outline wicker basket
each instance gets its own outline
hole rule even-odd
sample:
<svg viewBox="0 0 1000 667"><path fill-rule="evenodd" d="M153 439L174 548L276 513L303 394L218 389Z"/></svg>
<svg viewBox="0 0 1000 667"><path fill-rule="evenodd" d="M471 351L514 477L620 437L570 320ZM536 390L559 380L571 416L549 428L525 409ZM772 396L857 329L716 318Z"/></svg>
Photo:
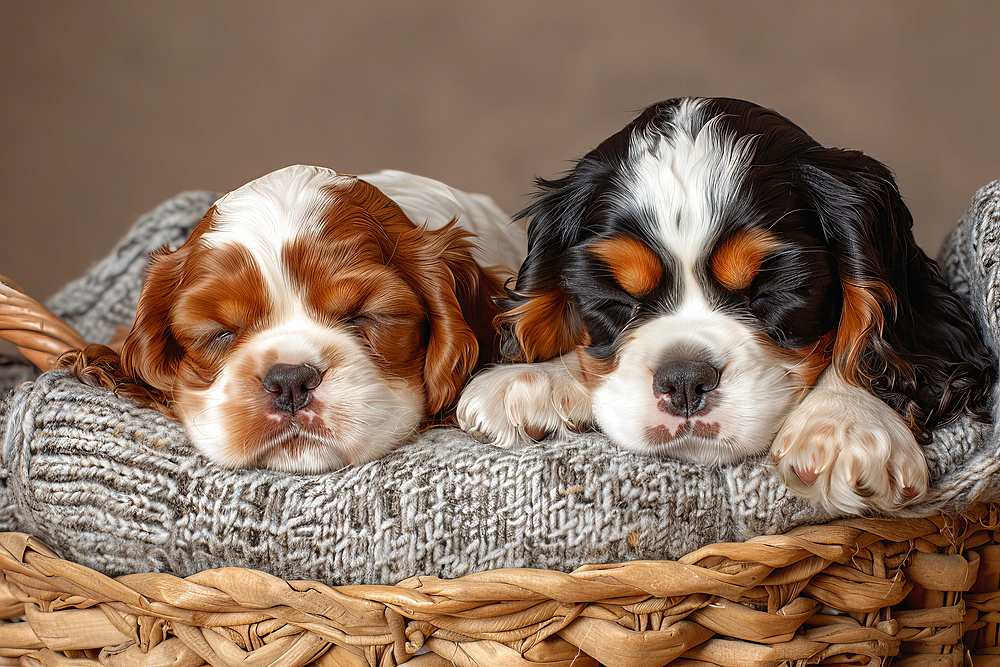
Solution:
<svg viewBox="0 0 1000 667"><path fill-rule="evenodd" d="M956 433L940 438L944 449L955 446L965 467L942 466L950 491L939 499L965 512L917 519L850 519L794 528L787 533L703 547L678 559L587 565L568 573L553 570L495 569L450 580L420 575L389 585L331 586L311 581L287 581L264 572L235 568L206 570L183 579L169 574L130 574L114 578L57 556L37 539L22 533L0 533L0 663L65 667L145 665L150 667L347 665L535 665L566 666L725 665L884 664L894 655L896 665L1000 665L1000 550L996 504L969 505L966 499L997 500L997 452ZM214 198L207 193L191 193L166 203L140 222L104 263L53 301L60 319L72 319L85 340L98 339L105 326L133 306L148 244L181 239ZM945 268L981 313L990 331L1000 332L995 298L1000 277L995 264L1000 188L1000 181L981 190L950 242ZM49 335L59 345L72 345L73 332L35 324L25 327L19 314L14 321L0 320L0 328L43 368L52 361L52 344L30 342ZM38 311L37 304L22 300L13 287L0 293L9 308ZM88 312L103 313L93 322L78 315ZM79 531L61 531L78 545Z"/></svg>
<svg viewBox="0 0 1000 667"><path fill-rule="evenodd" d="M468 665L629 666L682 665L883 664L893 655L895 665L1000 665L998 645L1000 554L997 506L980 504L962 515L908 520L851 519L793 529L788 534L707 546L676 561L643 561L582 567L571 573L524 569L493 570L452 580L416 576L393 586L330 586L308 581L285 581L261 572L234 568L205 571L184 579L165 574L133 574L114 579L59 558L35 539L21 533L0 533L1 610L0 633L0 660L5 664L60 666L110 665L190 666L303 665Z"/></svg>

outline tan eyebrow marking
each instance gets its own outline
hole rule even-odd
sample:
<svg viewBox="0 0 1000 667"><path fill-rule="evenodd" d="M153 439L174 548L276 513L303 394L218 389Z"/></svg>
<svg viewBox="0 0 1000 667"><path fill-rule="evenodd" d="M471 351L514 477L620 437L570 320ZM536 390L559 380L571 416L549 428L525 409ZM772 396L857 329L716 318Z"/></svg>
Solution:
<svg viewBox="0 0 1000 667"><path fill-rule="evenodd" d="M660 260L650 248L634 238L622 236L599 240L591 244L588 249L611 269L613 276L620 286L634 296L642 296L648 294L659 285L663 275L663 266Z"/></svg>
<svg viewBox="0 0 1000 667"><path fill-rule="evenodd" d="M723 241L714 252L710 264L716 279L727 289L734 291L748 288L757 275L763 262L780 244L777 238L769 232L761 229L751 229L738 232Z"/></svg>

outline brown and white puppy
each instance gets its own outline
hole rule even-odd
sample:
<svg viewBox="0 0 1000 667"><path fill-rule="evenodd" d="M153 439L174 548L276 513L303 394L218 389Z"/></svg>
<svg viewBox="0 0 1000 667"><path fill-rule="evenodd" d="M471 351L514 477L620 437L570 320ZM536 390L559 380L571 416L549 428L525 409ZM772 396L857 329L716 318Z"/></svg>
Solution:
<svg viewBox="0 0 1000 667"><path fill-rule="evenodd" d="M493 360L496 347L492 323L505 265L516 267L523 257L524 238L488 197L460 192L435 181L396 171L352 178L320 167L292 166L253 181L217 200L181 248L152 255L135 319L118 355L97 345L64 360L80 377L112 388L182 421L193 444L209 458L228 466L316 472L368 461L384 455L429 422L447 415L471 371Z"/></svg>
<svg viewBox="0 0 1000 667"><path fill-rule="evenodd" d="M935 264L914 244L911 217L886 166L858 152L825 148L784 117L751 103L728 99L673 99L650 106L633 122L578 161L565 178L539 181L536 200L519 215L529 220L527 256L499 316L506 329L505 353L528 363L494 367L473 378L461 397L457 412L460 425L481 438L507 445L546 435L597 426L623 448L709 464L725 464L770 451L779 475L794 491L835 511L893 510L924 495L929 471L920 445L932 430L965 412L989 421L996 364L967 308L944 283Z"/></svg>

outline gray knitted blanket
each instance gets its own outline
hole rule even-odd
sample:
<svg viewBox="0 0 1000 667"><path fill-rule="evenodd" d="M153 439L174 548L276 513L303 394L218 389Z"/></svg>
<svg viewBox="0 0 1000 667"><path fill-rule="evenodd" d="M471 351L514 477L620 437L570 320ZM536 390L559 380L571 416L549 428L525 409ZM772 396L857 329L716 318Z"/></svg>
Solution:
<svg viewBox="0 0 1000 667"><path fill-rule="evenodd" d="M66 558L110 574L162 571L184 576L209 568L233 566L264 570L286 579L314 579L332 584L391 583L419 574L453 577L503 567L531 567L569 571L583 564L642 559L674 559L705 544L745 539L831 518L788 493L759 460L716 469L621 451L596 433L506 451L482 444L451 428L434 428L379 461L320 475L221 469L192 451L179 424L104 391L85 386L60 371L46 373L0 398L0 530L33 533ZM177 196L141 219L109 256L47 304L91 341L107 340L116 325L129 321L136 307L147 253L163 244L178 246L216 196L197 191ZM994 341L1000 331L1000 252L1000 180L980 190L942 250L942 266L956 289L970 301ZM974 501L1000 500L1000 457L995 429L964 420L938 432L927 450L934 486L928 500L909 511L918 515L961 509ZM33 375L27 367L7 361L0 363L0 382L9 388Z"/></svg>

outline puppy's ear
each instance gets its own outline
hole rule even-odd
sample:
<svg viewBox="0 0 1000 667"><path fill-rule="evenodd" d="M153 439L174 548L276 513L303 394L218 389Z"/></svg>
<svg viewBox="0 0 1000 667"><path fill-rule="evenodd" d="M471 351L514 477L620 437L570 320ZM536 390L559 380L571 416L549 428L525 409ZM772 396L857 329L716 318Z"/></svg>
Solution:
<svg viewBox="0 0 1000 667"><path fill-rule="evenodd" d="M173 373L181 353L169 330L169 309L180 282L183 263L182 257L188 250L171 253L165 247L151 256L139 302L136 321L121 342L121 352L108 346L93 344L61 354L55 366L68 370L83 383L111 390L118 395L155 409L170 417L175 417L171 407L171 388L173 384ZM116 339L110 344L117 349L119 343Z"/></svg>
<svg viewBox="0 0 1000 667"><path fill-rule="evenodd" d="M587 157L582 160L563 178L552 180L536 179L537 192L534 202L516 214L515 219L528 219L528 243L526 257L521 266L513 289L506 288L506 296L497 301L502 313L496 319L503 338L502 351L508 358L524 361L544 361L571 351L584 340L584 329L577 305L562 285L562 276L569 250L582 240L584 220L592 188L588 185L594 176L590 173L598 165Z"/></svg>
<svg viewBox="0 0 1000 667"><path fill-rule="evenodd" d="M990 389L996 378L996 362L985 344L970 310L945 283L935 263L916 245L912 233L912 218L887 167L856 151L817 149L798 170L837 262L843 289L842 311L834 345L834 362L848 381L872 391L906 418L918 439L927 439L926 431L949 421L966 410L983 421L990 421Z"/></svg>
<svg viewBox="0 0 1000 667"><path fill-rule="evenodd" d="M491 324L497 310L493 300L502 293L501 281L492 271L481 268L474 258L470 233L456 226L454 220L439 231L415 227L400 234L394 255L394 261L423 300L428 316L428 327L424 369L424 383L427 395L427 413L433 415L451 407L471 373L479 366L492 361L496 355L495 344L480 345L480 341L495 341L496 336Z"/></svg>
<svg viewBox="0 0 1000 667"><path fill-rule="evenodd" d="M138 305L135 323L125 338L121 353L121 363L125 373L136 381L143 383L160 392L169 400L182 350L173 335L170 326L170 311L181 285L186 257L190 250L190 243L173 252L165 247L151 255Z"/></svg>

